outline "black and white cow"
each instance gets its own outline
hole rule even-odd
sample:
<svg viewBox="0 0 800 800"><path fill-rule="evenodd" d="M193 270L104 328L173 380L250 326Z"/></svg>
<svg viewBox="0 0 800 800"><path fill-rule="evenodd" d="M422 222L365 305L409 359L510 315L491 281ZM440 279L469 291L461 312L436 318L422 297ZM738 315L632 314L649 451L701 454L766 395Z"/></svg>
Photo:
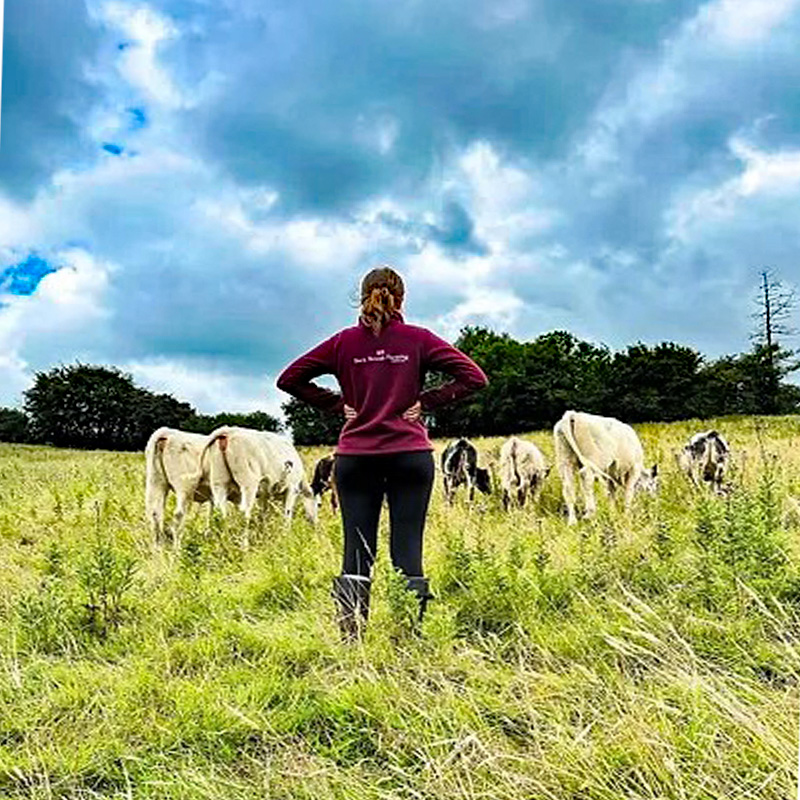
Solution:
<svg viewBox="0 0 800 800"><path fill-rule="evenodd" d="M486 494L491 494L491 481L488 469L482 468L477 466L478 453L475 447L467 439L461 438L454 442L451 442L443 452L441 458L445 495L448 502L453 503L456 488L464 483L468 487L470 501L473 500L475 488Z"/></svg>
<svg viewBox="0 0 800 800"><path fill-rule="evenodd" d="M316 463L311 484L311 488L318 505L325 491L331 490L331 506L333 511L338 510L338 497L336 489L334 474L334 464L335 456L332 454L319 459Z"/></svg>
<svg viewBox="0 0 800 800"><path fill-rule="evenodd" d="M704 482L712 487L716 493L724 493L723 480L728 467L730 455L730 447L724 438L715 430L710 430L693 435L689 442L680 452L677 457L679 466L696 487Z"/></svg>

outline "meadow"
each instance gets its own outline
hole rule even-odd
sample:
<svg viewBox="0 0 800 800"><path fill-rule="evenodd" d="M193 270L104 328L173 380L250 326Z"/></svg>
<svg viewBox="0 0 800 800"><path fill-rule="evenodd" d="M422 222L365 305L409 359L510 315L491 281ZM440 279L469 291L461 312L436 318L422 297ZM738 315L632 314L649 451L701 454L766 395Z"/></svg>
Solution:
<svg viewBox="0 0 800 800"><path fill-rule="evenodd" d="M143 518L144 455L0 445L0 798L335 798L433 800L452 798L611 800L645 798L786 800L795 796L800 698L800 419L751 417L638 426L648 460L661 463L661 493L638 499L629 517L600 499L597 518L567 527L557 477L551 473L539 507L503 513L499 495L446 507L438 474L426 538L426 563L435 596L420 633L413 628L414 605L389 567L383 530L369 628L363 645L340 644L329 593L340 559L340 525L326 502L315 529L298 513L288 529L276 513L258 522L249 552L238 549L238 518L223 523L195 509L179 550L155 546ZM734 450L733 492L722 498L694 489L677 470L673 454L693 433L714 425ZM552 437L547 431L530 434L552 463ZM501 439L476 440L485 458L498 451ZM323 449L301 450L308 469Z"/></svg>

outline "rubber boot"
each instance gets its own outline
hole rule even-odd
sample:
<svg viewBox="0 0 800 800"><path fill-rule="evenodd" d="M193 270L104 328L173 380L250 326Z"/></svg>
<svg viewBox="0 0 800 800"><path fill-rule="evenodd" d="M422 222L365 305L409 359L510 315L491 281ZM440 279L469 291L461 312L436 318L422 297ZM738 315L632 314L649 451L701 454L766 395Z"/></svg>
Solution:
<svg viewBox="0 0 800 800"><path fill-rule="evenodd" d="M368 618L371 582L370 577L344 574L333 579L332 596L337 606L337 619L343 640L350 642L355 641L361 638Z"/></svg>
<svg viewBox="0 0 800 800"><path fill-rule="evenodd" d="M422 576L414 576L406 578L406 588L417 596L419 603L419 610L418 625L422 622L428 603L435 596L430 592L429 583L429 578Z"/></svg>

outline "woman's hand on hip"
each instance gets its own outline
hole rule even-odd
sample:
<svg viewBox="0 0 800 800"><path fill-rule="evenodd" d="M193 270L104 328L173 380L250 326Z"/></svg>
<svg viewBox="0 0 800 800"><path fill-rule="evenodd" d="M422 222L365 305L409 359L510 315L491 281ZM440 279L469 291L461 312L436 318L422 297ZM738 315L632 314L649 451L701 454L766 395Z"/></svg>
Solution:
<svg viewBox="0 0 800 800"><path fill-rule="evenodd" d="M422 410L420 401L417 401L401 415L403 419L409 421L417 421L420 419Z"/></svg>
<svg viewBox="0 0 800 800"><path fill-rule="evenodd" d="M356 410L345 403L344 408L344 416L346 421L351 421L355 419L357 415Z"/></svg>

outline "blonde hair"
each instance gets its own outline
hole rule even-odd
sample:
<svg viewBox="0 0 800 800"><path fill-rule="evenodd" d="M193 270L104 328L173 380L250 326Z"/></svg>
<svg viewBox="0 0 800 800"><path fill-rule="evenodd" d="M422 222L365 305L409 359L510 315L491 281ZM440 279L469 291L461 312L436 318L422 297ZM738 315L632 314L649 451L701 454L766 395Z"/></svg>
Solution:
<svg viewBox="0 0 800 800"><path fill-rule="evenodd" d="M386 266L382 266L371 270L363 278L361 284L360 317L373 331L377 336L390 319L398 317L400 308L404 298L404 285L401 277L393 268Z"/></svg>

